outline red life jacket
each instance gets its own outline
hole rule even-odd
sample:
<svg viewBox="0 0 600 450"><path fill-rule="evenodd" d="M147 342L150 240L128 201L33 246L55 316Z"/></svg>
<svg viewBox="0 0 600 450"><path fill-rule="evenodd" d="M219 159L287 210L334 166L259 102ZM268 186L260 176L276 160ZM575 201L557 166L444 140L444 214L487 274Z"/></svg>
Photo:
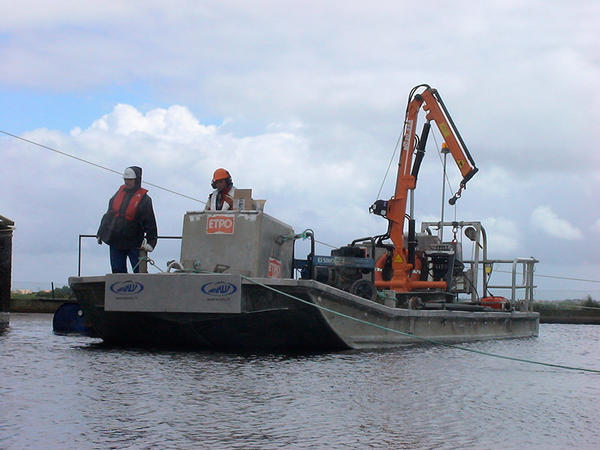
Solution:
<svg viewBox="0 0 600 450"><path fill-rule="evenodd" d="M133 221L135 217L139 204L144 196L148 191L140 187L133 195L130 199L125 211L125 219L128 221ZM120 216L120 210L124 200L126 193L125 189L125 185L122 185L116 195L112 204L112 210L115 216L118 217Z"/></svg>

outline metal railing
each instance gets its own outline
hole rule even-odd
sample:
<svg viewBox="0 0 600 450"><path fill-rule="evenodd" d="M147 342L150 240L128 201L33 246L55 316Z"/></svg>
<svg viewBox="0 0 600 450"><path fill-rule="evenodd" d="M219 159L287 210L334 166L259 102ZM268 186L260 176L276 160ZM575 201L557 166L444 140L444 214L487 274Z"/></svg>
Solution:
<svg viewBox="0 0 600 450"><path fill-rule="evenodd" d="M475 302L479 300L479 291L483 297L487 295L489 289L501 289L510 290L510 302L514 305L520 300L517 296L517 291L524 291L524 307L529 308L533 300L534 280L534 265L539 261L534 258L496 259L487 259L487 233L479 221L462 221L460 222L422 222L422 232L426 232L431 229L438 229L440 236L444 227L452 227L455 239L457 233L472 227L472 231L464 236L473 242L473 258L469 259L462 258L462 262L470 267L470 285L471 301ZM489 284L494 266L511 264L511 270L496 270L496 272L505 272L511 274L511 284ZM481 286L479 284L479 272L482 268L483 273ZM461 252L463 241L461 236ZM482 289L478 290L479 285Z"/></svg>
<svg viewBox="0 0 600 450"><path fill-rule="evenodd" d="M534 283L534 267L538 260L531 258L518 258L511 260L489 260L483 261L484 273L483 281L484 283L484 294L489 289L510 289L511 293L510 301L514 304L517 300L517 290L524 290L524 301L528 307L533 298L533 290L537 287ZM492 273L494 265L500 265L502 264L510 264L511 284L501 285L502 284L494 285L489 284L489 279ZM517 279L520 272L520 280Z"/></svg>
<svg viewBox="0 0 600 450"><path fill-rule="evenodd" d="M78 276L81 276L81 270L82 250L82 238L92 238L97 239L97 235L85 234L80 234L79 236L78 251ZM158 240L165 239L182 239L182 236L158 236Z"/></svg>

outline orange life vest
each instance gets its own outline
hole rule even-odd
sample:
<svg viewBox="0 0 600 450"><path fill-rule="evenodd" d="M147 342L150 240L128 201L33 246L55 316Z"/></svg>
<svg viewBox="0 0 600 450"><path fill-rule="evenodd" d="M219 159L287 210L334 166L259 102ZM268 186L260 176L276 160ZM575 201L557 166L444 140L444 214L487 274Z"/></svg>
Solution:
<svg viewBox="0 0 600 450"><path fill-rule="evenodd" d="M130 198L125 211L125 219L128 221L134 221L138 206L144 196L148 191L140 187ZM120 216L120 212L126 193L125 189L125 185L122 185L116 195L112 204L112 210L115 216L118 217Z"/></svg>

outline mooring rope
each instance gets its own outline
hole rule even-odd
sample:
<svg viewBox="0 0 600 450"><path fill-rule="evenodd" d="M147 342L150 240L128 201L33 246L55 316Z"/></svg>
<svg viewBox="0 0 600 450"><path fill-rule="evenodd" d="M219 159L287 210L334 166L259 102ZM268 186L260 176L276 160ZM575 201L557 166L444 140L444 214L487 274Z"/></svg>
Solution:
<svg viewBox="0 0 600 450"><path fill-rule="evenodd" d="M122 176L122 172L116 170L90 161L70 154L68 153L39 143L10 133L2 130L0 130L1 133L14 138L51 151L56 153L76 160L93 166ZM148 185L182 197L205 204L205 201L187 195L144 180L142 180L142 184Z"/></svg>
<svg viewBox="0 0 600 450"><path fill-rule="evenodd" d="M550 275L546 275L535 273L536 278L537 277L548 278L565 280L572 281L579 281L593 283L600 283L600 280L585 279L581 278L569 277ZM494 272L499 272L503 273L512 274L512 271L495 269Z"/></svg>
<svg viewBox="0 0 600 450"><path fill-rule="evenodd" d="M241 275L242 278L253 283L303 303L351 320L388 331L417 339L424 342L434 344L491 357L538 365L549 367L588 372L595 373L600 373L600 370L583 368L542 362L503 355L486 352L465 347L453 344L446 343L423 337L410 333L404 332L380 325L354 317L308 301L295 296L245 276Z"/></svg>
<svg viewBox="0 0 600 450"><path fill-rule="evenodd" d="M141 262L144 261L157 268L159 271L164 273L164 271L156 264L154 260L153 260L147 256L141 256L140 258L139 256L138 262L132 269L133 272L135 272L136 268L138 268Z"/></svg>

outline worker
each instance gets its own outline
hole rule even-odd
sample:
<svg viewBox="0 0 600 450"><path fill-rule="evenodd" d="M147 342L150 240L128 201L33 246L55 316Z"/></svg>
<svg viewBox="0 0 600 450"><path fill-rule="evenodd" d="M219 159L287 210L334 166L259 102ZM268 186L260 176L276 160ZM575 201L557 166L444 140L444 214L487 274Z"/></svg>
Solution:
<svg viewBox="0 0 600 450"><path fill-rule="evenodd" d="M211 185L214 191L209 195L205 210L228 210L233 209L233 199L235 191L230 173L225 168L219 168L214 171Z"/></svg>
<svg viewBox="0 0 600 450"><path fill-rule="evenodd" d="M110 260L112 273L127 273L127 257L135 274L138 270L140 250L151 252L155 248L157 241L157 227L151 198L147 194L147 190L141 188L142 174L142 169L137 166L126 167L123 175L124 183L109 201L108 210L104 215L97 233L98 244L106 243L110 248Z"/></svg>

